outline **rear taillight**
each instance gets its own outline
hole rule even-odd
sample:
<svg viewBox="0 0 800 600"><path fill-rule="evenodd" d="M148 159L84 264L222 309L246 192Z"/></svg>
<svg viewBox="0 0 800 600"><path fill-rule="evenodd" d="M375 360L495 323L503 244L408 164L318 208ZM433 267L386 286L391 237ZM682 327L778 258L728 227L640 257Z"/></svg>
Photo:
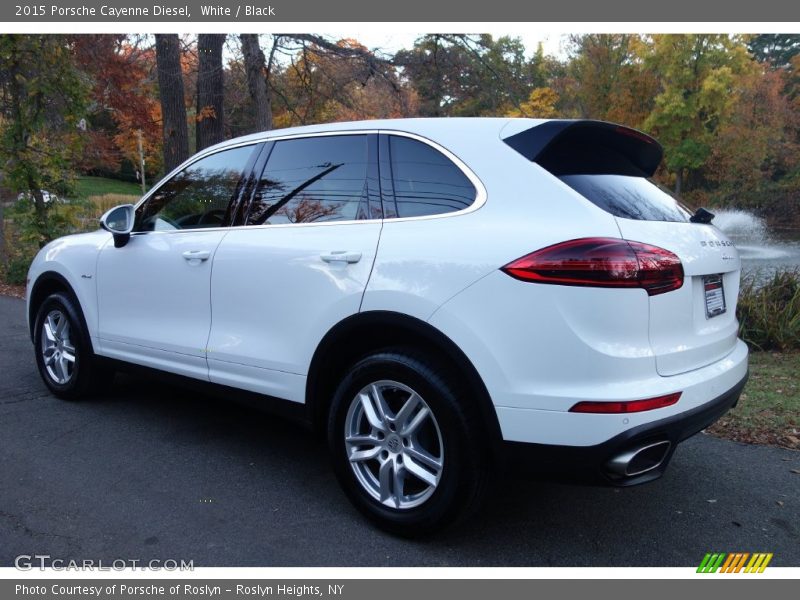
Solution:
<svg viewBox="0 0 800 600"><path fill-rule="evenodd" d="M648 411L673 405L677 403L682 394L680 391L672 394L647 399L628 401L586 401L580 402L571 407L569 412L580 413L603 414L621 414Z"/></svg>
<svg viewBox="0 0 800 600"><path fill-rule="evenodd" d="M611 238L584 238L569 241L550 246L529 254L506 265L501 270L511 276L524 281L563 285L620 288L644 288L650 296L681 288L684 275L680 259L673 253L662 248L638 242Z"/></svg>

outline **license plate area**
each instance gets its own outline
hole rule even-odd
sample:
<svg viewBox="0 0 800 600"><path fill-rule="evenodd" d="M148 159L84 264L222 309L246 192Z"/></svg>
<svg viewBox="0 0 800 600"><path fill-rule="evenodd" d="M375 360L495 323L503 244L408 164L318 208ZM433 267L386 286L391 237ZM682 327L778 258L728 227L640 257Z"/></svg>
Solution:
<svg viewBox="0 0 800 600"><path fill-rule="evenodd" d="M708 319L718 316L726 312L726 307L722 275L708 275L703 277L703 283L705 299L706 317Z"/></svg>

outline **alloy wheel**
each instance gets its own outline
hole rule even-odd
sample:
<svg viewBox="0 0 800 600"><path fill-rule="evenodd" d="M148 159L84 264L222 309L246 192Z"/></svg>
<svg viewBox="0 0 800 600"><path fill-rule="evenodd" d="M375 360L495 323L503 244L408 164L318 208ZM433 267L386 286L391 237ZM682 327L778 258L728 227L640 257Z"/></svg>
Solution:
<svg viewBox="0 0 800 600"><path fill-rule="evenodd" d="M444 448L441 431L433 411L420 394L404 384L389 379L371 383L360 390L352 400L345 421L345 447L351 468L363 489L382 504L391 508L405 510L419 506L431 497L440 482L444 465Z"/></svg>
<svg viewBox="0 0 800 600"><path fill-rule="evenodd" d="M71 338L71 328L68 318L61 310L56 309L50 311L44 320L41 332L41 350L45 368L48 375L56 384L63 385L68 383L74 374L76 361L76 350Z"/></svg>

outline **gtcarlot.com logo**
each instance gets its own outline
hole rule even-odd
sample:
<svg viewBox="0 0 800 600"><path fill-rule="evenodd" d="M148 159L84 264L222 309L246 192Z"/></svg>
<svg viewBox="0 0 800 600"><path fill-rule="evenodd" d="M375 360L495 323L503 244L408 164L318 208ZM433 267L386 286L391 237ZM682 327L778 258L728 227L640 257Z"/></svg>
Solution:
<svg viewBox="0 0 800 600"><path fill-rule="evenodd" d="M29 571L35 569L43 570L50 569L57 571L122 571L127 569L144 570L187 571L193 571L194 566L192 561L169 559L154 559L145 561L137 559L116 559L109 561L89 559L68 559L54 558L50 555L34 554L32 555L20 555L15 558L14 565L18 570Z"/></svg>
<svg viewBox="0 0 800 600"><path fill-rule="evenodd" d="M763 573L773 557L773 553L753 553L739 552L737 553L707 553L704 557L697 569L697 573Z"/></svg>

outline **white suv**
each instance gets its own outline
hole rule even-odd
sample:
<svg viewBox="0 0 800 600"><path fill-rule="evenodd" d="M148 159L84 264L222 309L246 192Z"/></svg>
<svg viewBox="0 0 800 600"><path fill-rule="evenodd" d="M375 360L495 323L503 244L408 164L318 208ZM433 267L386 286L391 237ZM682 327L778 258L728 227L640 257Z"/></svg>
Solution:
<svg viewBox="0 0 800 600"><path fill-rule="evenodd" d="M334 469L352 503L383 527L406 536L429 532L473 511L488 488L495 464L514 459L514 467L628 486L660 476L679 442L707 426L735 404L747 376L747 348L737 337L736 305L741 262L735 248L701 210L693 216L647 179L661 162L662 149L652 138L632 129L592 120L475 119L394 120L332 124L273 131L232 140L201 152L173 171L137 204L118 207L103 216L101 231L58 239L39 252L28 273L28 316L38 367L47 386L59 397L78 398L106 380L116 367L133 364L203 382L226 395L246 395L295 415L327 434Z"/></svg>

